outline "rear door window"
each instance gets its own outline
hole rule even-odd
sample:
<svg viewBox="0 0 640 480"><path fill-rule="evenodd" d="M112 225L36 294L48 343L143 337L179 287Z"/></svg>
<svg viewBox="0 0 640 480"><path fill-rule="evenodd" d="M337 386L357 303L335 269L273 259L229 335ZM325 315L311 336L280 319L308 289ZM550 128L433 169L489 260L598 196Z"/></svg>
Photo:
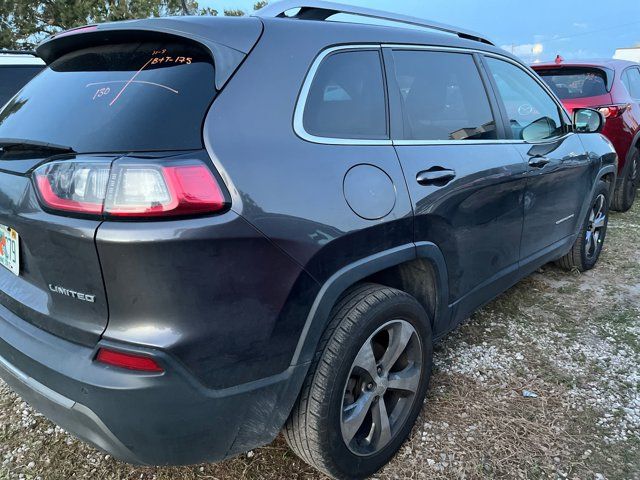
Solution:
<svg viewBox="0 0 640 480"><path fill-rule="evenodd" d="M50 143L69 147L80 153L197 149L202 147L202 122L215 94L214 69L210 55L202 48L194 44L171 42L138 42L106 45L82 49L66 54L51 64L0 111L0 138L11 138Z"/></svg>
<svg viewBox="0 0 640 480"><path fill-rule="evenodd" d="M563 135L564 127L561 119L559 107L548 92L526 72L521 68L509 62L490 57L486 57L487 64L495 81L496 86L505 108L514 139L529 141L541 141Z"/></svg>
<svg viewBox="0 0 640 480"><path fill-rule="evenodd" d="M561 68L563 69L545 70L540 70L537 72L550 87L559 98L565 100L583 98L604 95L608 94L606 73L599 69L577 68Z"/></svg>
<svg viewBox="0 0 640 480"><path fill-rule="evenodd" d="M0 107L7 103L11 98L16 93L38 73L43 69L43 67L33 66L25 66L17 65L15 66L0 66Z"/></svg>
<svg viewBox="0 0 640 480"><path fill-rule="evenodd" d="M414 50L394 50L395 75L402 102L404 140L489 140L497 138L495 122L485 88L472 55L469 54Z"/></svg>
<svg viewBox="0 0 640 480"><path fill-rule="evenodd" d="M640 99L640 69L636 68L631 68L626 70L623 76L623 81L630 95L635 99Z"/></svg>
<svg viewBox="0 0 640 480"><path fill-rule="evenodd" d="M379 50L353 50L330 54L320 65L311 84L304 109L303 118L304 131L316 137L350 139L388 139L385 89L381 59Z"/></svg>

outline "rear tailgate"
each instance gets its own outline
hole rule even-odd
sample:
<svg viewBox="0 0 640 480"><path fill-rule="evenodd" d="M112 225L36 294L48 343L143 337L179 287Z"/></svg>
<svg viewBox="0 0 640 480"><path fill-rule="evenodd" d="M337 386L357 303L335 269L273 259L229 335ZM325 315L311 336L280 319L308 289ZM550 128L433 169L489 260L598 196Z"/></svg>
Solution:
<svg viewBox="0 0 640 480"><path fill-rule="evenodd" d="M0 224L14 230L18 238L18 257L19 275L0 265L0 303L20 317L54 334L79 343L90 345L95 344L105 327L108 319L108 311L101 271L94 241L95 232L101 221L78 218L73 218L46 213L39 205L34 186L28 173L29 167L38 163L44 159L0 161ZM3 250L9 246L0 239Z"/></svg>
<svg viewBox="0 0 640 480"><path fill-rule="evenodd" d="M212 101L258 39L263 29L259 19L176 18L145 20L99 25L60 34L39 45L38 53L49 65L0 110L0 141L17 140L29 144L65 146L67 151L78 152L63 158L70 163L109 162L122 155L136 153L140 156L202 149L202 124ZM94 345L106 328L109 316L100 263L95 244L95 234L104 217L101 210L83 210L83 199L91 187L80 171L67 183L63 173L58 178L53 195L65 202L67 210L45 205L32 177L33 169L52 160L32 151L23 157L9 159L0 152L0 230L19 237L19 273L0 265L0 303L25 320L53 334L78 343ZM146 185L136 184L139 188L143 192Z"/></svg>
<svg viewBox="0 0 640 480"><path fill-rule="evenodd" d="M582 65L557 65L552 67L546 66L534 66L534 69L543 79L562 101L566 109L571 113L578 108L591 108L610 104L612 98L610 93L614 72L608 68Z"/></svg>

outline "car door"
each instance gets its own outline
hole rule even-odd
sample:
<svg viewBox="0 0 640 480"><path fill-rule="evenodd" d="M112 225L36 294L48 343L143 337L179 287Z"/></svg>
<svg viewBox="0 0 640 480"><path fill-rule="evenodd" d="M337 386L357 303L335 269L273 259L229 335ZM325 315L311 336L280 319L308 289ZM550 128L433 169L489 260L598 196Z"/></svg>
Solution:
<svg viewBox="0 0 640 480"><path fill-rule="evenodd" d="M636 102L640 102L640 67L630 67L624 71L622 76L622 80L630 95Z"/></svg>
<svg viewBox="0 0 640 480"><path fill-rule="evenodd" d="M634 134L637 133L640 128L640 67L631 67L624 71L622 77L622 81L628 92L632 100L630 106L624 114L625 122Z"/></svg>
<svg viewBox="0 0 640 480"><path fill-rule="evenodd" d="M528 171L524 201L525 209L521 256L523 264L532 261L571 240L582 220L580 213L586 198L590 193L598 167L597 158L588 156L578 135L571 132L570 120L558 101L553 98L545 84L532 72L512 60L502 57L485 55L484 60L498 96L503 117L507 119L507 134L528 165Z"/></svg>
<svg viewBox="0 0 640 480"><path fill-rule="evenodd" d="M405 175L414 210L414 237L416 242L434 242L444 254L449 276L450 301L457 313L452 319L463 317L480 304L507 287L518 264L523 220L523 196L527 166L517 151L507 143L503 143L504 129L486 77L480 70L477 55L463 50L390 46L385 48L385 59L392 115L392 133L397 153Z"/></svg>

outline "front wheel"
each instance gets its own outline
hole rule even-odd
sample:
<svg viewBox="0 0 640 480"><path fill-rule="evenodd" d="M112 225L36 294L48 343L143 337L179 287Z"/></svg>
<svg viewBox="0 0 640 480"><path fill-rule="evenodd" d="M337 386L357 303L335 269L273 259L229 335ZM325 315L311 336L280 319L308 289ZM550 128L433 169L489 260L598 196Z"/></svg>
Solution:
<svg viewBox="0 0 640 480"><path fill-rule="evenodd" d="M604 181L599 181L579 234L570 252L560 259L558 263L561 267L570 270L576 269L580 271L585 271L593 268L596 264L599 258L605 239L608 223L610 192L609 186Z"/></svg>
<svg viewBox="0 0 640 480"><path fill-rule="evenodd" d="M425 311L415 298L402 291L374 284L366 284L351 291L336 305L298 400L285 427L285 437L292 450L310 465L334 478L341 479L360 479L372 475L391 459L408 435L421 409L429 381L432 362L432 342L430 321Z"/></svg>

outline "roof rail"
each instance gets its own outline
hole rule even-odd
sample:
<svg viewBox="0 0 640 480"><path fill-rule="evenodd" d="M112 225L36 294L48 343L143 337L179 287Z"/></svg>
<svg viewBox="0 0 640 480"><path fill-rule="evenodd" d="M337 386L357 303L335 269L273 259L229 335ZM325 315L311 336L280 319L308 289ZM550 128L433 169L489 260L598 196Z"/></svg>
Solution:
<svg viewBox="0 0 640 480"><path fill-rule="evenodd" d="M460 29L456 27L420 18L362 7L354 6L319 0L282 0L268 5L255 12L255 16L266 18L288 18L312 20L325 20L333 15L341 13L396 22L402 24L417 26L440 31L456 35L462 38L481 42L491 45L495 45L491 41L477 33ZM284 13L297 8L301 9L296 15L288 17Z"/></svg>
<svg viewBox="0 0 640 480"><path fill-rule="evenodd" d="M36 53L33 51L22 50L8 49L4 49L0 48L0 54L19 54L36 56Z"/></svg>

